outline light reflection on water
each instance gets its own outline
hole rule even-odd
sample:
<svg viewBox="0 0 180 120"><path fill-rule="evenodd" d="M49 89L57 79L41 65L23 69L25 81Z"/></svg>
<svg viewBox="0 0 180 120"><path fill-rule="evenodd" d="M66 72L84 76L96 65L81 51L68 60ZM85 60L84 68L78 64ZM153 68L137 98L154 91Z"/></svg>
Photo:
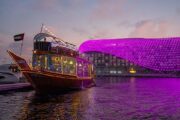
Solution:
<svg viewBox="0 0 180 120"><path fill-rule="evenodd" d="M25 119L34 120L38 119L67 120L67 119L74 120L110 120L137 120L146 119L150 120L159 119L175 119L180 120L180 78L123 78L112 77L114 78L98 78L96 81L98 86L89 89L85 89L81 91L75 91L57 95L39 96L35 95L34 91L24 92L16 92L8 94L0 95L0 119L5 120L16 119L27 120Z"/></svg>

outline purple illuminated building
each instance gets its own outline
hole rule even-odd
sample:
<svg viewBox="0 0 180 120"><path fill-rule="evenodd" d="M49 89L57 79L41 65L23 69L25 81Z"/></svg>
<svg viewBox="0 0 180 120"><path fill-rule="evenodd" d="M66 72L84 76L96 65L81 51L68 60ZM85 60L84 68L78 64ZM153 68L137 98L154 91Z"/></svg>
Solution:
<svg viewBox="0 0 180 120"><path fill-rule="evenodd" d="M80 53L84 53L87 58L88 59L92 62L93 62L97 71L97 74L101 75L106 75L113 74L117 75L128 74L162 74L160 73L167 74L179 74L180 68L180 37L175 37L177 38L134 38L114 39L110 39L90 40L86 41L80 45L79 49Z"/></svg>

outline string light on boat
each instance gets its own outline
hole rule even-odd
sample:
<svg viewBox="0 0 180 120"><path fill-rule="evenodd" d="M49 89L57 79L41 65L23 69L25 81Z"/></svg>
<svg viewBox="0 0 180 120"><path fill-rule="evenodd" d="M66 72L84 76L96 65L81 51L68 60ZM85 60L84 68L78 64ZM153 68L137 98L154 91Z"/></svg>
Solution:
<svg viewBox="0 0 180 120"><path fill-rule="evenodd" d="M60 62L61 60L61 58L59 57L55 57L55 62Z"/></svg>
<svg viewBox="0 0 180 120"><path fill-rule="evenodd" d="M55 36L55 34L51 31L44 25L42 26L43 28L42 29L44 32L53 36ZM45 32L44 30L45 28Z"/></svg>
<svg viewBox="0 0 180 120"><path fill-rule="evenodd" d="M68 63L72 65L73 63L73 61L71 61Z"/></svg>
<svg viewBox="0 0 180 120"><path fill-rule="evenodd" d="M47 38L48 37L52 38L52 41L50 41L54 44L58 44L58 45L72 50L77 51L76 45L66 42L62 39L58 37L56 37L56 36L53 32L48 29L48 26L47 28L44 24L41 29L41 33L37 34L34 38L34 40L39 41L43 39L43 40Z"/></svg>
<svg viewBox="0 0 180 120"><path fill-rule="evenodd" d="M44 28L47 32L48 33L53 36L55 36L54 39L61 40L59 41L55 41L61 44L59 45L63 45L65 47L76 50L75 46L76 48L76 46L67 42L63 41L61 38L57 38L56 35L52 32L45 26L44 27Z"/></svg>
<svg viewBox="0 0 180 120"><path fill-rule="evenodd" d="M68 61L64 61L65 65L67 62Z"/></svg>
<svg viewBox="0 0 180 120"><path fill-rule="evenodd" d="M83 65L80 63L79 66L80 67Z"/></svg>

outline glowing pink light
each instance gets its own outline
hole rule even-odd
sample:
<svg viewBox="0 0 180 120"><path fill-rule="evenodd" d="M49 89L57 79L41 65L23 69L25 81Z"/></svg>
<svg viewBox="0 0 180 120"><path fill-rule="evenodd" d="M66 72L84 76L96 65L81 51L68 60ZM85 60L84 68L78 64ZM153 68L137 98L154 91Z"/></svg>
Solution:
<svg viewBox="0 0 180 120"><path fill-rule="evenodd" d="M141 66L155 70L166 71L179 71L180 69L180 37L176 37L177 38L134 38L114 39L107 39L93 40L89 40L81 44L80 48L79 46L79 50L81 53L92 52L99 52L113 55L120 58L128 60L140 66Z"/></svg>

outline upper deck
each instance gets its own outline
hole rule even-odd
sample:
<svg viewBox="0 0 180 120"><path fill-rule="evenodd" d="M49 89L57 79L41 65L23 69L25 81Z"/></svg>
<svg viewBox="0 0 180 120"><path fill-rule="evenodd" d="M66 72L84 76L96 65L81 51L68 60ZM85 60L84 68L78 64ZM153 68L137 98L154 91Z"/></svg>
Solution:
<svg viewBox="0 0 180 120"><path fill-rule="evenodd" d="M61 39L46 33L41 33L37 34L34 38L34 45L33 54L55 54L60 55L73 57L77 57L79 54L77 50L76 51L76 46L70 43L66 42Z"/></svg>

